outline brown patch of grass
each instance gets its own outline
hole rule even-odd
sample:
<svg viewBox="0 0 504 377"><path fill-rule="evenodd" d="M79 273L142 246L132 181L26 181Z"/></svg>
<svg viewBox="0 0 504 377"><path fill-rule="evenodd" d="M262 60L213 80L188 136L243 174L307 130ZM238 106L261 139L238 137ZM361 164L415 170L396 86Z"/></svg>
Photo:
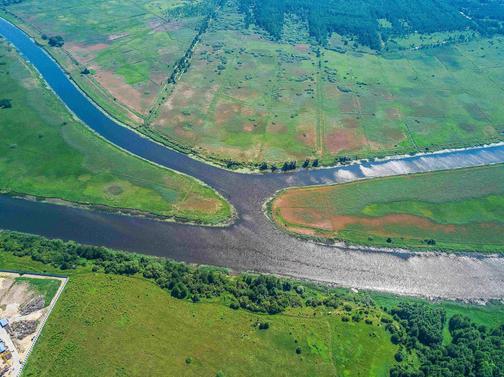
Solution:
<svg viewBox="0 0 504 377"><path fill-rule="evenodd" d="M89 45L68 42L65 44L65 48L80 64L85 64L94 59L99 51L109 47L109 45L104 43L100 43Z"/></svg>
<svg viewBox="0 0 504 377"><path fill-rule="evenodd" d="M203 198L197 195L193 195L189 194L189 195L181 204L177 206L180 210L188 210L198 212L202 212L206 213L213 214L217 212L221 209L221 204L218 200Z"/></svg>
<svg viewBox="0 0 504 377"><path fill-rule="evenodd" d="M327 134L325 140L325 146L327 150L331 153L336 154L343 151L350 151L362 148L365 145L367 145L367 141L365 137L360 134L357 129L353 128L340 128L342 129L337 129Z"/></svg>
<svg viewBox="0 0 504 377"><path fill-rule="evenodd" d="M119 76L109 71L96 68L96 73L93 77L99 82L101 86L107 89L113 97L125 105L139 112L143 112L145 109L143 105L144 97L143 93L139 90L129 85Z"/></svg>
<svg viewBox="0 0 504 377"><path fill-rule="evenodd" d="M307 53L309 50L309 45L307 44L296 44L295 47L296 50L303 53Z"/></svg>
<svg viewBox="0 0 504 377"><path fill-rule="evenodd" d="M344 215L331 215L322 210L315 208L291 208L282 206L289 201L285 200L281 203L274 203L274 212L278 224L278 216L290 231L296 232L301 234L324 235L328 237L335 236L340 232L353 225L359 225L371 233L379 234L385 236L401 236L401 234L392 234L390 227L396 226L401 228L408 227L420 229L426 233L437 233L442 232L447 234L455 232L459 230L457 226L449 224L437 224L428 219L417 216L405 214L393 214L380 217L368 217ZM300 229L305 229L301 233Z"/></svg>

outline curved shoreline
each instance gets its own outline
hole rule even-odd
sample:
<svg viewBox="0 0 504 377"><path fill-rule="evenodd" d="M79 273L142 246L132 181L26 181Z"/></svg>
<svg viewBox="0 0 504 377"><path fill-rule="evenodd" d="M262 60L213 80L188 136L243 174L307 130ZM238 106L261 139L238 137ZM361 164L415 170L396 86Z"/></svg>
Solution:
<svg viewBox="0 0 504 377"><path fill-rule="evenodd" d="M426 245L425 247L413 246L391 247L372 243L356 243L344 238L340 238L336 235L326 237L300 233L289 229L288 225L282 225L281 221L275 220L272 207L275 200L280 198L284 194L291 190L301 190L307 188L312 189L351 184L365 181L370 178L361 178L346 182L315 185L291 186L277 190L274 194L267 198L262 207L262 211L274 227L291 236L307 242L311 242L323 245L328 246L358 249L367 249L373 251L391 252L395 251L429 253L444 253L468 256L500 256L504 257L504 247L498 251L492 250L476 252L469 249L463 250L453 248L441 248L437 246ZM417 173L410 173L395 175L393 177L402 177L415 176L427 174L453 171L467 169L477 169L486 166L498 165L499 163L485 165L432 171L428 171ZM305 226L292 224L292 227L301 229L305 228ZM379 177L373 179L386 179L391 177ZM317 228L306 227L307 230L316 230Z"/></svg>
<svg viewBox="0 0 504 377"><path fill-rule="evenodd" d="M276 274L360 289L376 290L402 294L453 299L504 299L504 258L499 256L460 255L427 253L370 251L363 248L328 247L298 240L274 228L261 210L265 200L279 190L286 187L338 183L368 178L456 168L504 162L504 144L451 151L440 151L424 155L396 157L329 168L302 170L280 174L241 174L206 164L156 143L113 121L84 96L50 57L24 34L18 35L11 24L12 39L7 38L38 70L48 84L73 113L104 139L138 157L197 178L214 188L233 204L238 216L232 225L224 228L191 226L148 219L33 202L0 196L0 228L44 235L53 238L72 239L79 242L162 256L191 263L218 265L237 271L251 271ZM6 28L0 17L0 32Z"/></svg>

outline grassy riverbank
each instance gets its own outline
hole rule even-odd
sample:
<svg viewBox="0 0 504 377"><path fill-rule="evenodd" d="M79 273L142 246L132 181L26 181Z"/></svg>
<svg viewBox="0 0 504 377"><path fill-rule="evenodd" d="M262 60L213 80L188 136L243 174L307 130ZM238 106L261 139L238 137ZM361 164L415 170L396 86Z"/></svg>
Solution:
<svg viewBox="0 0 504 377"><path fill-rule="evenodd" d="M504 252L504 239L502 235L504 228L504 164L490 166L376 179L337 185L290 189L280 193L271 203L272 217L277 224L289 231L311 237L340 239L353 243L369 245L462 251Z"/></svg>
<svg viewBox="0 0 504 377"><path fill-rule="evenodd" d="M498 335L491 330L502 325L503 305L478 306L444 302L434 304L418 299L379 294L354 293L341 289L331 289L299 281L252 275L230 276L223 271L207 267L195 267L155 258L12 233L4 232L0 234L0 269L63 274L70 277L65 289L50 317L24 371L24 376L102 376L107 375L148 376L264 376L348 376L387 377L392 367L395 376L407 376L400 371L416 370L426 363L422 358L425 352L436 349L439 355L443 354L443 347L451 345L460 352L449 327L449 319L458 314L468 315L471 326L485 325L484 335L497 339ZM414 343L414 328L436 340L419 347L405 345ZM489 345L483 354L494 369L499 367L498 349ZM288 300L288 304L275 314L266 314L265 310ZM439 360L429 366L434 371L441 365ZM447 371L457 366L444 365ZM238 295L241 304L234 307ZM477 370L474 362L470 370Z"/></svg>
<svg viewBox="0 0 504 377"><path fill-rule="evenodd" d="M212 189L191 178L167 169L160 168L123 152L99 138L73 117L35 73L6 42L0 40L0 86L2 90L0 97L4 104L0 110L0 192L33 196L40 198L60 199L74 203L104 206L110 208L152 214L157 216L211 224L228 221L232 212L230 205Z"/></svg>

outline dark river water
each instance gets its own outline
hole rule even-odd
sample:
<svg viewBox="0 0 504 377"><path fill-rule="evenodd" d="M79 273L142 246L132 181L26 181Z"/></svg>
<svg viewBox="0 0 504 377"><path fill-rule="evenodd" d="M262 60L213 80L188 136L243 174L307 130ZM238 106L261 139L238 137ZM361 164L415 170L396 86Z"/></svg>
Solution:
<svg viewBox="0 0 504 377"><path fill-rule="evenodd" d="M54 61L24 33L0 17L0 31L39 72L67 107L89 127L108 141L132 153L161 165L192 175L212 186L228 199L237 209L239 217L233 225L223 228L212 228L163 222L147 219L73 208L0 196L0 228L15 230L154 255L164 256L183 261L224 266L237 271L247 270L285 275L362 289L372 289L405 294L461 299L475 299L504 298L504 258L498 256L464 255L450 255L438 253L417 253L405 251L373 251L362 248L350 248L343 246L325 246L298 240L285 234L274 227L262 212L263 203L279 189L294 186L346 182L358 179L472 166L504 162L504 145L498 145L418 156L399 157L387 160L326 169L302 171L285 174L240 174L214 167L162 146L120 125L103 113L80 91Z"/></svg>

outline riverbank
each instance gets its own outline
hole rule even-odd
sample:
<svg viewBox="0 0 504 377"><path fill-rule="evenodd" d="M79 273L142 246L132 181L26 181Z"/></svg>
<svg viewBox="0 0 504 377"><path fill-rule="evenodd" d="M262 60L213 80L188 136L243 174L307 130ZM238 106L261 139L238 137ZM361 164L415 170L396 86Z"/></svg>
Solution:
<svg viewBox="0 0 504 377"><path fill-rule="evenodd" d="M4 143L0 149L4 158L0 163L0 191L16 195L30 196L52 200L59 198L61 203L119 211L147 215L152 217L212 225L226 225L233 221L235 211L229 203L211 188L195 179L139 159L110 145L93 133L63 107L30 65L26 64L5 42L0 42L1 61L9 74L0 76L0 84L8 93L9 106L1 109L0 134Z"/></svg>
<svg viewBox="0 0 504 377"><path fill-rule="evenodd" d="M493 253L504 252L504 240L501 235L504 230L501 213L504 201L504 165L489 166L383 178L337 185L290 188L277 193L266 205L267 214L277 226L299 237L330 242L340 241L367 246L390 247L417 250Z"/></svg>

